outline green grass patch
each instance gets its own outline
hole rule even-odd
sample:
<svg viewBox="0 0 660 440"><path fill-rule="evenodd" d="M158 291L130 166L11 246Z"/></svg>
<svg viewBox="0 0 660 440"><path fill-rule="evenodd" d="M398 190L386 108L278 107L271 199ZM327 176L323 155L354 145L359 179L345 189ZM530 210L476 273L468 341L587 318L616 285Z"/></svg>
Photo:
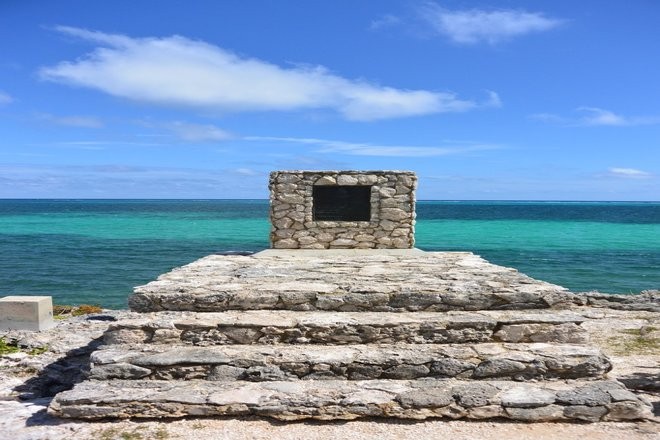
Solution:
<svg viewBox="0 0 660 440"><path fill-rule="evenodd" d="M32 349L23 349L14 343L8 343L5 339L0 337L0 355L4 355L13 353L24 352L28 354L33 356L42 354L49 350L47 346L31 348Z"/></svg>
<svg viewBox="0 0 660 440"><path fill-rule="evenodd" d="M48 351L48 347L46 346L41 346L43 347L39 347L33 348L26 352L30 355L33 356L35 356L40 355Z"/></svg>
<svg viewBox="0 0 660 440"><path fill-rule="evenodd" d="M640 336L641 334L641 328L639 329L625 329L618 331L621 333L629 335Z"/></svg>
<svg viewBox="0 0 660 440"><path fill-rule="evenodd" d="M131 429L124 429L113 427L101 430L102 431L97 432L97 438L101 440L164 440L169 438L169 434L165 427L159 427L154 431L148 429L144 426L138 426Z"/></svg>
<svg viewBox="0 0 660 440"><path fill-rule="evenodd" d="M655 331L655 328L646 326L638 329L627 329L619 330L620 336L608 338L607 342L614 353L620 355L647 354L658 354L660 351L660 338L647 336L649 332Z"/></svg>
<svg viewBox="0 0 660 440"><path fill-rule="evenodd" d="M0 355L15 353L20 351L19 347L13 344L8 344L5 340L4 338L0 338Z"/></svg>

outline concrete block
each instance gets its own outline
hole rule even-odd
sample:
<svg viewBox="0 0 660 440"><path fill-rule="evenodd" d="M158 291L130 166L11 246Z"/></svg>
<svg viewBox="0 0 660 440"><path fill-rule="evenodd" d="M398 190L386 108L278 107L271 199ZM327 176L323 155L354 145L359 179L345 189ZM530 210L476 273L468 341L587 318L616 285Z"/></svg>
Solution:
<svg viewBox="0 0 660 440"><path fill-rule="evenodd" d="M48 296L7 296L0 299L0 330L30 330L39 331L51 328L56 325L53 319L53 314L52 297Z"/></svg>

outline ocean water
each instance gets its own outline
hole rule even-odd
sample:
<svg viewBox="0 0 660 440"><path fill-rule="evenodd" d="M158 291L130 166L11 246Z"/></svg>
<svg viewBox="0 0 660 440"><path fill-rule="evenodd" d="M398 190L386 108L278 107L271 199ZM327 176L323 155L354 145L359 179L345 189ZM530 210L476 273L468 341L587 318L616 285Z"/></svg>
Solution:
<svg viewBox="0 0 660 440"><path fill-rule="evenodd" d="M162 273L211 253L235 251L257 251L268 247L268 202L264 200L0 200L0 296L21 294L52 295L56 304L96 304L111 308L123 308L133 286L149 282ZM416 247L427 250L472 251L497 264L514 267L533 277L562 285L576 292L593 290L625 294L660 288L660 203L596 202L516 202L420 201L417 206Z"/></svg>

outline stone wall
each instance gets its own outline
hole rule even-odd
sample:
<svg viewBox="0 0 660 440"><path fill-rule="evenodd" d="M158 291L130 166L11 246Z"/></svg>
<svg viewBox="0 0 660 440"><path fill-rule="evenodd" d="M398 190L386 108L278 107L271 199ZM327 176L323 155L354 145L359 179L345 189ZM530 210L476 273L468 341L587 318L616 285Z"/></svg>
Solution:
<svg viewBox="0 0 660 440"><path fill-rule="evenodd" d="M413 172L405 171L276 171L271 173L269 182L271 231L270 236L271 247L282 249L335 249L339 248L350 249L389 248L402 249L414 247L415 193L417 178ZM319 221L314 218L313 186L370 186L370 221Z"/></svg>

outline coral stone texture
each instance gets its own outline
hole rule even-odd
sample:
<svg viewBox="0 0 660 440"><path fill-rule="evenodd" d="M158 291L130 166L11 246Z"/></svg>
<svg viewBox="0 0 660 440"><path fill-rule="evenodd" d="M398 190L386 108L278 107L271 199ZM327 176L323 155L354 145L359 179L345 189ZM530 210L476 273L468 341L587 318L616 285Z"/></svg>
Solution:
<svg viewBox="0 0 660 440"><path fill-rule="evenodd" d="M562 287L531 278L513 269L495 265L471 253L459 252L420 252L412 250L404 252L345 251L337 250L313 251L296 250L292 251L268 251L252 256L233 256L211 255L162 275L155 281L143 286L136 287L134 295L128 299L131 309L142 312L168 310L213 311L240 310L294 310L305 311L318 310L347 312L364 311L383 312L528 309L547 308L556 303L573 301L577 298Z"/></svg>
<svg viewBox="0 0 660 440"><path fill-rule="evenodd" d="M234 416L253 415L271 417L281 420L297 420L311 418L322 420L349 420L364 417L384 417L408 419L423 419L435 417L462 418L477 420L499 418L531 422L558 421L593 422L603 420L627 420L650 416L650 412L633 393L628 393L620 383L608 381L595 382L579 381L568 384L560 382L522 384L504 381L481 382L477 383L451 380L441 381L378 380L364 381L328 380L319 383L312 381L243 383L227 381L221 382L196 381L143 381L116 380L112 381L85 382L70 392L62 393L51 405L51 410L67 417L96 419L103 418L209 416L215 415Z"/></svg>
<svg viewBox="0 0 660 440"><path fill-rule="evenodd" d="M279 249L405 249L414 247L414 239L416 174L408 171L276 171L271 173L269 182L271 231L270 236L271 247ZM360 186L363 191L350 191Z"/></svg>
<svg viewBox="0 0 660 440"><path fill-rule="evenodd" d="M512 269L494 265L470 253L423 252L415 249L360 249L284 250L272 249L250 256L212 255L167 273L145 286L137 287L129 302L134 313L108 325L101 346L90 355L89 379L55 396L48 413L59 417L83 419L225 416L256 416L287 420L347 420L365 417L382 417L392 419L463 418L475 420L506 419L524 422L566 421L591 422L645 420L653 417L649 402L609 376L614 362L597 346L591 345L585 326L598 311L589 305L589 296L572 293L561 287L528 277ZM652 293L624 306L651 311L658 303ZM606 295L590 295L600 307L625 307Z"/></svg>

